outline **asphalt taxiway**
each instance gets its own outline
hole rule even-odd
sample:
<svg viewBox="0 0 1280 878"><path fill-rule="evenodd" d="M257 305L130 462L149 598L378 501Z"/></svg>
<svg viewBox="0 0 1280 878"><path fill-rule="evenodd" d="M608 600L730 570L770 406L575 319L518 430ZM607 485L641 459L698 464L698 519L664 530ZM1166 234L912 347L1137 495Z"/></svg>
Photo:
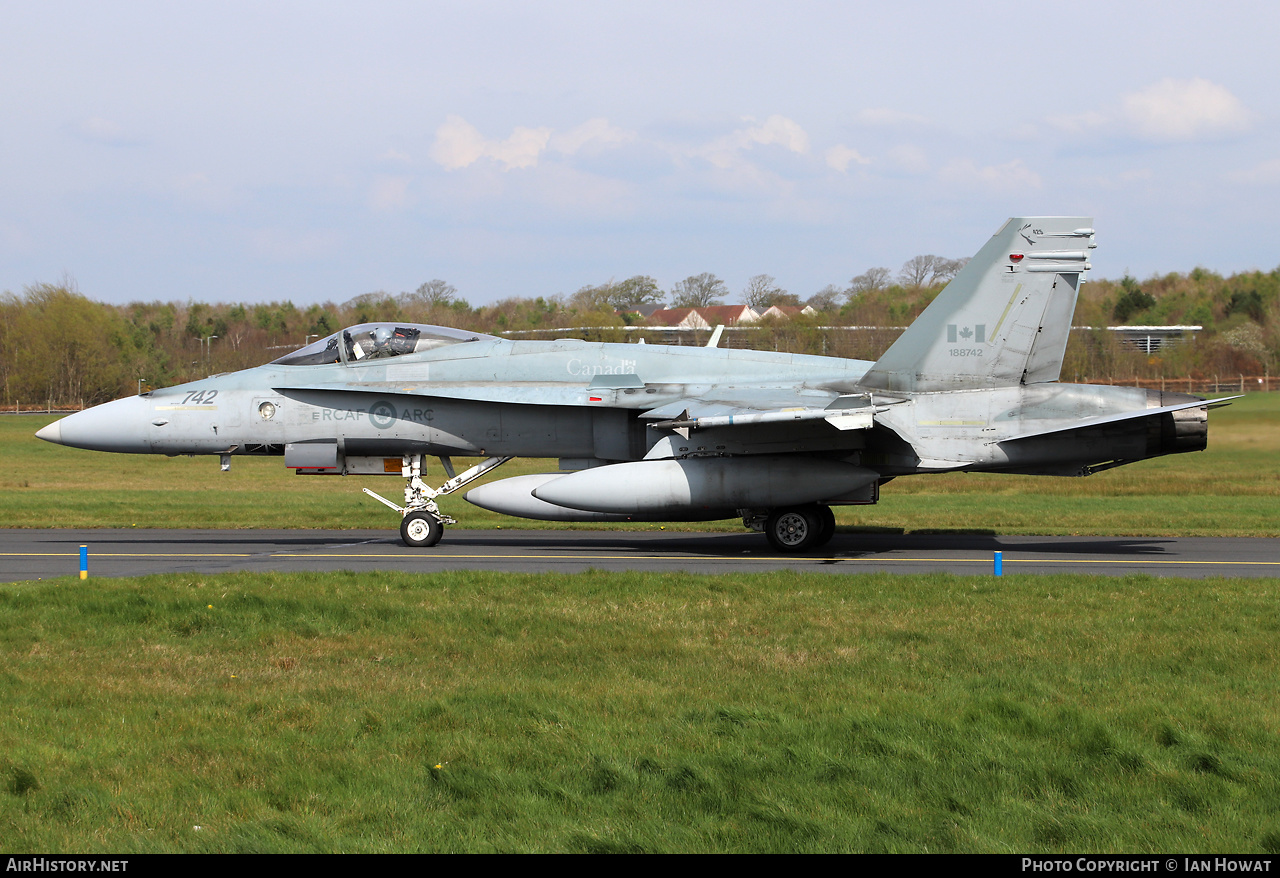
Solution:
<svg viewBox="0 0 1280 878"><path fill-rule="evenodd" d="M809 555L781 555L772 550L762 536L748 532L717 534L674 531L446 530L443 542L428 550L403 547L396 531L374 530L0 529L0 582L79 576L81 545L88 546L88 575L112 577L165 573L209 574L227 571L258 571L393 570L422 573L463 569L548 573L606 570L683 571L697 573L743 573L785 569L837 574L946 572L991 576L995 552L1001 552L1004 573L1083 573L1112 576L1140 574L1197 578L1280 576L1280 538L997 536L976 534L910 535L841 532L824 548Z"/></svg>

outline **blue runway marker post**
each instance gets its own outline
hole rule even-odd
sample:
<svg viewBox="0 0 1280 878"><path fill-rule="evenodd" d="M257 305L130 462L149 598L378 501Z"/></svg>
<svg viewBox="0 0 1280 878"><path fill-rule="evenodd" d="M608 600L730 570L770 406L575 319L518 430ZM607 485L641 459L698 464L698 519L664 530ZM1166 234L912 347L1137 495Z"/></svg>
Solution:
<svg viewBox="0 0 1280 878"><path fill-rule="evenodd" d="M994 575L998 577L1002 575L1002 552L997 550L994 554Z"/></svg>
<svg viewBox="0 0 1280 878"><path fill-rule="evenodd" d="M87 545L80 545L80 579L87 579L88 573L88 554Z"/></svg>

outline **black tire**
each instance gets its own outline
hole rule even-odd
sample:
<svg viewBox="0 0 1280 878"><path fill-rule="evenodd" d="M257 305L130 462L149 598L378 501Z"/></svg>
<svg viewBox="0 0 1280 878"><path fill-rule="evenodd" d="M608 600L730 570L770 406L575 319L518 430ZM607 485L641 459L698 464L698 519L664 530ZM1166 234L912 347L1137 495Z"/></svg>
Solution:
<svg viewBox="0 0 1280 878"><path fill-rule="evenodd" d="M438 543L443 533L443 526L437 518L429 513L420 511L409 513L403 517L400 529L402 540L406 546L416 548L432 547Z"/></svg>
<svg viewBox="0 0 1280 878"><path fill-rule="evenodd" d="M812 544L812 548L818 548L830 542L836 532L836 522L833 510L827 505L817 505L816 510L820 523L818 539Z"/></svg>
<svg viewBox="0 0 1280 878"><path fill-rule="evenodd" d="M796 553L805 551L815 546L822 530L822 523L816 506L782 508L772 511L767 520L765 527L765 533L770 543L775 550L786 553Z"/></svg>

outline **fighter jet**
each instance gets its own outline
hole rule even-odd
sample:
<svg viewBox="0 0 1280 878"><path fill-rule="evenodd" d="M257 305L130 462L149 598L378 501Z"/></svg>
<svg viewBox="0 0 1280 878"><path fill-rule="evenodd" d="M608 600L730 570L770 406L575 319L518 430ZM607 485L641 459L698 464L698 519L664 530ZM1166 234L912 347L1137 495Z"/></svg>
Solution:
<svg viewBox="0 0 1280 878"><path fill-rule="evenodd" d="M436 499L466 486L513 457L559 458L558 471L492 481L464 495L474 505L518 517L562 521L689 521L739 518L784 553L822 547L835 533L833 506L875 504L885 483L902 476L963 470L1079 477L1151 457L1206 448L1208 409L1228 401L1133 388L1058 383L1077 295L1096 239L1091 218L1010 218L877 362L709 347L505 339L442 327L401 323L362 324L345 329L259 367L138 394L70 415L38 431L38 438L69 446L112 452L219 455L224 471L236 455L273 455L300 474L391 474L406 479L403 506L364 490L400 514L402 540L410 547L434 546L453 519L440 512ZM448 480L433 488L424 479L424 459L438 456ZM484 462L455 475L451 456L484 457Z"/></svg>

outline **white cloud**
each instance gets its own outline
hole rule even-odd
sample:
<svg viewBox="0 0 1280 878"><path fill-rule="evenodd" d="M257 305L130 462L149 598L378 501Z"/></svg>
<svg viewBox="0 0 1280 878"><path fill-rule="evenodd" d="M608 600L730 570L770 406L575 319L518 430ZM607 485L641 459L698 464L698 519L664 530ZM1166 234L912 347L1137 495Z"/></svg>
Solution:
<svg viewBox="0 0 1280 878"><path fill-rule="evenodd" d="M741 163L740 153L757 145L779 145L794 153L805 154L809 149L809 136L794 120L775 114L767 118L764 123L739 129L704 146L694 150L693 154L703 157L718 168L724 169ZM749 117L745 121L756 122Z"/></svg>
<svg viewBox="0 0 1280 878"><path fill-rule="evenodd" d="M1244 132L1250 128L1254 115L1226 88L1201 78L1182 80L1165 78L1141 90L1124 95L1119 104L1078 114L1049 117L1046 121L1060 131L1073 136L1116 135L1129 134L1143 140L1160 142L1205 140Z"/></svg>
<svg viewBox="0 0 1280 878"><path fill-rule="evenodd" d="M780 115L772 115L761 125L739 132L750 143L756 143L765 145L772 144L780 145L793 152L800 154L808 153L809 139L807 133L794 121Z"/></svg>
<svg viewBox="0 0 1280 878"><path fill-rule="evenodd" d="M1126 95L1122 102L1122 113L1128 125L1142 137L1155 140L1190 140L1236 133L1249 129L1251 115L1242 103L1226 88L1203 79L1179 80L1166 78L1141 91Z"/></svg>
<svg viewBox="0 0 1280 878"><path fill-rule="evenodd" d="M550 148L564 155L572 155L582 151L597 151L602 148L615 147L635 139L635 133L609 124L607 118L597 117L586 122L569 131L553 135L550 141Z"/></svg>
<svg viewBox="0 0 1280 878"><path fill-rule="evenodd" d="M549 149L566 156L593 152L621 145L635 138L635 133L612 125L603 117L594 118L568 131L555 133L548 127L516 127L505 140L487 139L473 126L457 115L449 115L436 132L436 138L430 150L430 157L446 169L455 170L469 166L485 157L500 163L505 171L536 166L542 153Z"/></svg>
<svg viewBox="0 0 1280 878"><path fill-rule="evenodd" d="M371 208L378 211L387 211L405 207L408 203L408 188L411 178L404 176L379 176L374 182L371 188L368 201Z"/></svg>
<svg viewBox="0 0 1280 878"><path fill-rule="evenodd" d="M566 131L555 132L549 127L527 128L517 126L505 140L489 139L463 118L451 114L437 129L429 154L433 161L448 170L467 168L485 158L498 162L504 171L537 166L543 154L549 150L562 156L588 155L620 146L637 139L638 133L610 124L607 118L597 117ZM748 117L744 120L749 124L703 145L669 150L674 156L701 157L720 170L741 169L750 164L742 154L758 146L779 146L793 154L808 154L810 147L809 136L800 125L787 117L775 114L760 122ZM839 146L831 161L839 162L842 171L851 161L866 163L866 159L852 150Z"/></svg>
<svg viewBox="0 0 1280 878"><path fill-rule="evenodd" d="M863 156L855 150L847 147L841 143L826 150L824 157L828 166L843 173L847 171L849 165L855 162L862 165L870 164L871 160Z"/></svg>
<svg viewBox="0 0 1280 878"><path fill-rule="evenodd" d="M1041 188L1041 177L1027 168L1019 158L1005 164L979 168L970 159L958 159L950 162L939 171L939 178L943 181L962 185L1009 191Z"/></svg>
<svg viewBox="0 0 1280 878"><path fill-rule="evenodd" d="M430 157L448 170L456 170L471 165L485 154L485 141L480 132L460 117L449 115L436 132L436 138L430 150Z"/></svg>
<svg viewBox="0 0 1280 878"><path fill-rule="evenodd" d="M501 163L504 170L536 166L540 153L546 148L551 136L551 128L516 127L506 140L486 140L477 129L458 116L450 115L437 130L436 139L430 151L431 158L449 171L469 166L482 158L489 158Z"/></svg>

